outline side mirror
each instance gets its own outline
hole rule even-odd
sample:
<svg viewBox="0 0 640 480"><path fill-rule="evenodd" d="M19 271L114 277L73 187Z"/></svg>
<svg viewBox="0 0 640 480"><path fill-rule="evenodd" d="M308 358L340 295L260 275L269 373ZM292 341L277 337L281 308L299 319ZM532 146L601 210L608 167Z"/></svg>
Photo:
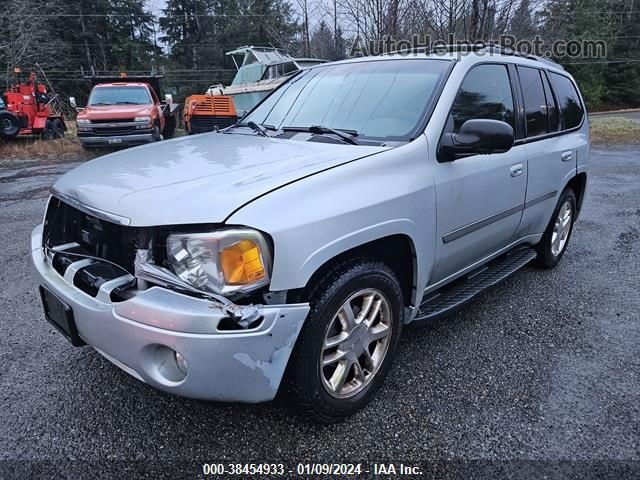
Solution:
<svg viewBox="0 0 640 480"><path fill-rule="evenodd" d="M75 97L69 97L69 101L72 107L74 108L78 108L77 104L76 99Z"/></svg>
<svg viewBox="0 0 640 480"><path fill-rule="evenodd" d="M165 94L165 101L167 104L171 104L173 103L173 99L171 94Z"/></svg>
<svg viewBox="0 0 640 480"><path fill-rule="evenodd" d="M514 132L512 127L503 121L484 119L473 119L465 122L458 133L452 133L444 134L440 142L438 154L438 160L442 162L452 161L459 158L480 154L502 153L506 152L512 148L514 140Z"/></svg>

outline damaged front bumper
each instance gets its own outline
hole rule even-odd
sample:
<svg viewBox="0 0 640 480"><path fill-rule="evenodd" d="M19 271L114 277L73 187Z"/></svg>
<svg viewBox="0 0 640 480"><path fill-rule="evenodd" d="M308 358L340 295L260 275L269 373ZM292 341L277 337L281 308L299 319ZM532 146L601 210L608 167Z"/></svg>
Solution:
<svg viewBox="0 0 640 480"><path fill-rule="evenodd" d="M42 226L37 226L32 233L31 255L40 283L71 307L79 336L109 360L133 376L159 389L186 397L211 400L254 403L272 400L276 394L292 350L309 310L309 304L267 305L256 307L263 319L255 328L236 330L220 330L221 322L228 317L228 312L212 301L193 297L159 287L152 287L123 302L112 302L107 291L99 292L95 298L85 293L73 285L73 270L63 278L47 261L42 246ZM172 366L175 351L186 361L186 376ZM100 288L109 289L109 281Z"/></svg>

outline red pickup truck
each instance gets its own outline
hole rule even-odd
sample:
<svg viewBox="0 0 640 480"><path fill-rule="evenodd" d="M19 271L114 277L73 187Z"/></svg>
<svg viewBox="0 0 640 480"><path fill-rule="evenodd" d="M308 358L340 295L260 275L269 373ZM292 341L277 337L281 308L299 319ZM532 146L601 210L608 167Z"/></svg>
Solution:
<svg viewBox="0 0 640 480"><path fill-rule="evenodd" d="M175 110L178 105L171 102L160 102L159 83L157 76L146 78L123 78L109 79L104 77L92 79L94 85L89 96L87 104L84 108L78 108L77 123L77 134L83 147L97 147L114 145L132 145L158 141L172 136L176 126ZM74 105L75 100L71 99Z"/></svg>

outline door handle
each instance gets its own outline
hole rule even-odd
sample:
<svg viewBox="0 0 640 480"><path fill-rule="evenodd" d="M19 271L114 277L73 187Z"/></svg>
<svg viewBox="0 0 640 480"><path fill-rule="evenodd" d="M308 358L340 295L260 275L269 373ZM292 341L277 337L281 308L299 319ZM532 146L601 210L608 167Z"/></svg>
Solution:
<svg viewBox="0 0 640 480"><path fill-rule="evenodd" d="M571 151L566 151L561 154L561 160L564 162L570 161L573 157L573 152Z"/></svg>
<svg viewBox="0 0 640 480"><path fill-rule="evenodd" d="M521 175L523 171L523 165L521 162L510 167L510 175L511 177L515 177Z"/></svg>

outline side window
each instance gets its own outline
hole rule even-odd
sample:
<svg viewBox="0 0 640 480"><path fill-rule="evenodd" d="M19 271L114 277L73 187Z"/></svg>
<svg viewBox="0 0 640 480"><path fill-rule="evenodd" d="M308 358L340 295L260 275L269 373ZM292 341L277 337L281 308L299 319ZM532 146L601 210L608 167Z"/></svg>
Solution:
<svg viewBox="0 0 640 480"><path fill-rule="evenodd" d="M455 98L447 124L447 131L457 133L464 122L471 119L490 119L503 121L515 128L514 115L514 105L508 72L505 65L491 64L486 64L473 67L465 78Z"/></svg>
<svg viewBox="0 0 640 480"><path fill-rule="evenodd" d="M554 96L547 77L546 73L541 72L544 88L546 100L548 118L549 126L549 132L556 132L559 130L560 126L559 112L557 106Z"/></svg>
<svg viewBox="0 0 640 480"><path fill-rule="evenodd" d="M577 92L573 84L570 79L562 75L550 72L551 82L557 97L562 116L563 129L570 129L576 127L581 123L584 113L584 111Z"/></svg>
<svg viewBox="0 0 640 480"><path fill-rule="evenodd" d="M539 69L526 67L518 66L518 70L524 101L527 137L534 137L548 133L547 108L547 103L541 76Z"/></svg>
<svg viewBox="0 0 640 480"><path fill-rule="evenodd" d="M155 92L151 87L149 90L151 94L153 103L159 103L159 101Z"/></svg>

